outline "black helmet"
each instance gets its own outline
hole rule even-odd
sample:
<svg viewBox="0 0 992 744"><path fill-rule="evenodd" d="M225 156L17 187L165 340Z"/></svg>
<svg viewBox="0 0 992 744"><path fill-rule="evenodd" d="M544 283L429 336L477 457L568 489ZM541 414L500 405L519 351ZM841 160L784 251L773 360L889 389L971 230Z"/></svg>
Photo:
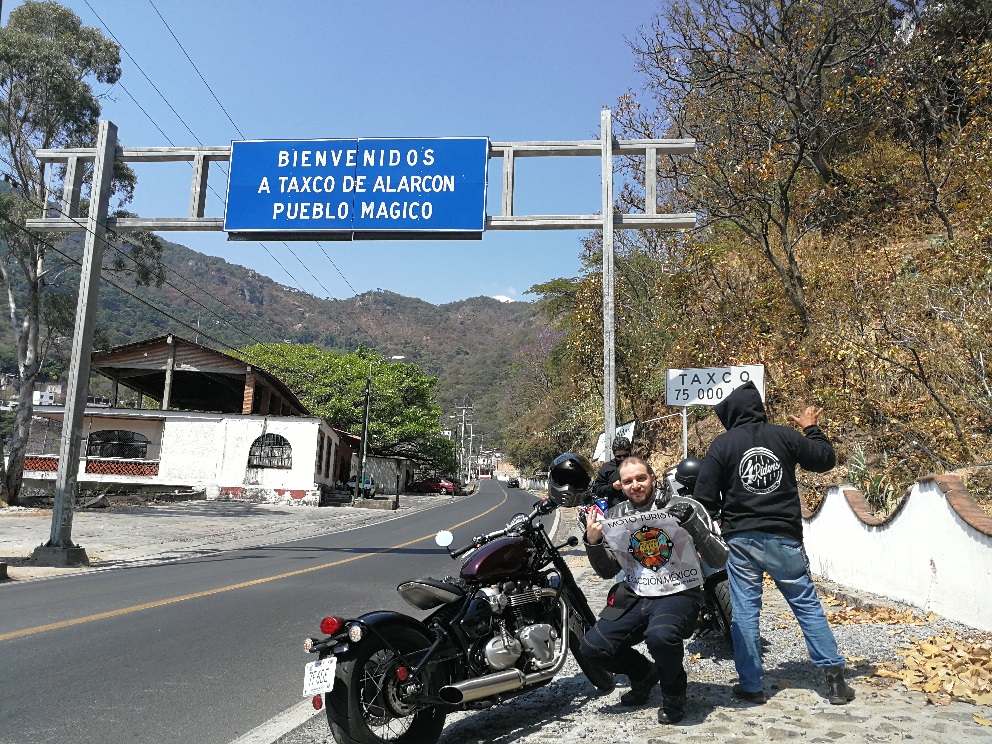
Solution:
<svg viewBox="0 0 992 744"><path fill-rule="evenodd" d="M548 489L549 497L553 497L559 503L565 506L575 506L584 500L585 493L595 477L595 470L588 459L578 453L565 453L554 460L549 473Z"/></svg>
<svg viewBox="0 0 992 744"><path fill-rule="evenodd" d="M687 458L678 463L675 470L674 479L686 489L687 494L693 494L698 477L703 463L699 458Z"/></svg>
<svg viewBox="0 0 992 744"><path fill-rule="evenodd" d="M614 452L620 450L625 450L629 452L631 449L631 442L628 438L621 435L616 437L613 441L612 445L612 449Z"/></svg>

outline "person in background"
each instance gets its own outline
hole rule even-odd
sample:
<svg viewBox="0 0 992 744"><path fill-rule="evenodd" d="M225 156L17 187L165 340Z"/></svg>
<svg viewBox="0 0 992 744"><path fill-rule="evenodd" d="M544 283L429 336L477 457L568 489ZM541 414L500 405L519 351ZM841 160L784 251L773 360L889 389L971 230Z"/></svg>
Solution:
<svg viewBox="0 0 992 744"><path fill-rule="evenodd" d="M641 457L627 456L620 463L619 480L626 499L610 508L604 517L592 512L586 523L584 539L591 566L602 578L612 578L623 568L625 579L612 587L598 621L584 636L580 650L587 660L611 672L628 675L631 688L619 698L622 706L637 706L645 704L654 685L660 681L663 701L658 713L659 723L674 724L685 716L687 677L683 662L685 641L692 633L703 602L702 575L694 541L681 525L686 516L656 504L656 477L650 465ZM654 663L632 647L644 640Z"/></svg>
<svg viewBox="0 0 992 744"><path fill-rule="evenodd" d="M605 462L600 468L592 487L596 499L606 499L609 507L624 501L625 497L621 487L619 476L619 467L623 460L631 454L631 443L628 438L621 436L616 436L612 443L613 459Z"/></svg>
<svg viewBox="0 0 992 744"><path fill-rule="evenodd" d="M832 444L816 423L823 409L808 405L799 416L789 416L803 431L769 423L760 393L751 381L735 390L714 409L727 431L715 438L706 455L696 483L694 496L719 523L730 554L727 562L733 615L732 628L735 664L740 681L733 689L734 696L759 705L765 702L759 628L763 575L767 572L786 599L802 630L812 662L825 671L829 702L838 706L855 699L855 692L844 680L845 659L839 652L811 578L803 541L800 497L796 476L796 466L815 472L825 472L835 467L836 457Z"/></svg>

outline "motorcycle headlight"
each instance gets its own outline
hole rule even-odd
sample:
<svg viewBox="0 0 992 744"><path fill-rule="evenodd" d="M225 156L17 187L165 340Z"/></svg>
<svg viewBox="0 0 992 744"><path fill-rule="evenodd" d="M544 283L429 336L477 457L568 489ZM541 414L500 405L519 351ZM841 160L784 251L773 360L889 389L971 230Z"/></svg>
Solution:
<svg viewBox="0 0 992 744"><path fill-rule="evenodd" d="M364 630L359 623L351 623L348 627L348 638L354 643L361 641L364 636Z"/></svg>

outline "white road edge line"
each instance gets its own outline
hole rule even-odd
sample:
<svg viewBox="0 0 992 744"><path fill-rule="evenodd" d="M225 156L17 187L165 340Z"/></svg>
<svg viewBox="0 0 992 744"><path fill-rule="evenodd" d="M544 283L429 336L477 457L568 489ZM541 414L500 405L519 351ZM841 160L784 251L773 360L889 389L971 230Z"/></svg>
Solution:
<svg viewBox="0 0 992 744"><path fill-rule="evenodd" d="M268 720L251 731L234 740L230 744L270 744L304 724L311 718L319 712L313 709L311 701L307 699Z"/></svg>

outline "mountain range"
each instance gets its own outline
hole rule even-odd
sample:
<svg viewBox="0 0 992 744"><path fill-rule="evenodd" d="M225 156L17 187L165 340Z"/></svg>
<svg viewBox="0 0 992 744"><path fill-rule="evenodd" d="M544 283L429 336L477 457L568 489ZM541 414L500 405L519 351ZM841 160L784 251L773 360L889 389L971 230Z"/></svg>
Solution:
<svg viewBox="0 0 992 744"><path fill-rule="evenodd" d="M516 348L533 342L547 324L536 303L508 302L489 297L476 297L440 305L382 290L360 294L348 299L323 299L278 283L256 271L202 254L176 243L166 242L162 258L166 281L160 286L135 287L126 274L117 274L101 284L96 346L105 348L170 333L222 350L262 343L308 343L332 350L351 351L363 345L386 357L401 355L438 379L437 400L447 416L459 413L458 406L473 405L475 435L495 442L497 411L512 373ZM63 295L65 305L73 307L79 273L70 266L60 285L52 288ZM62 246L67 256L81 256L81 236L70 236Z"/></svg>

